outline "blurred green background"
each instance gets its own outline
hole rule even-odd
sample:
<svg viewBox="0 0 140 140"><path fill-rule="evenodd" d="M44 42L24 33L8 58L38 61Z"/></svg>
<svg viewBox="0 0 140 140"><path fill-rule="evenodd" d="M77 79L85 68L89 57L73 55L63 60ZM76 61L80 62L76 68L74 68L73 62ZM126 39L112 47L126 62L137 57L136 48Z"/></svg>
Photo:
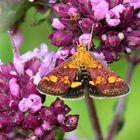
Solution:
<svg viewBox="0 0 140 140"><path fill-rule="evenodd" d="M117 135L116 140L139 140L140 138L140 84L140 65L136 67L136 68L133 75L130 87L131 87L131 89L128 100L127 107L125 111L125 123L124 127L121 132ZM42 43L47 43L49 47L49 50L55 50L58 48L53 46L52 46L49 40L48 41L48 36L51 32L50 23L44 22L41 24L37 26L32 26L34 14L34 8L31 8L27 13L25 20L21 25L21 29L24 35L24 41L22 47L20 48L20 52L23 53L34 48L39 46ZM91 128L90 122L86 105L84 101L85 100L77 100L73 101L65 101L65 103L69 105L72 109L71 113L76 114L80 114L80 121L77 130L74 132L77 134L82 138L79 139L85 138L88 140L95 140L94 137L94 133ZM97 111L100 121L104 136L105 136L113 116L115 104L117 100L118 99L103 99L97 100L96 98L95 102L97 109ZM0 33L0 59L5 63L9 63L7 62L12 61L12 53L10 41L7 33L5 31L4 33ZM124 57L122 57L121 60L114 63L110 65L113 70L117 73L118 73L124 80L128 70L127 63ZM49 105L54 99L55 101L55 97L47 97L45 105Z"/></svg>

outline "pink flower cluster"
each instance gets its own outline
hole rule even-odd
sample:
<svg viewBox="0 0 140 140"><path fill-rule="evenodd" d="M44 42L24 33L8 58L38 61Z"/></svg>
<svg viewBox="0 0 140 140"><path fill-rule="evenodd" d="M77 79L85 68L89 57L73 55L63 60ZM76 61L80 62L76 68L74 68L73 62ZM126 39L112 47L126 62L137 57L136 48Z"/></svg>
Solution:
<svg viewBox="0 0 140 140"><path fill-rule="evenodd" d="M78 115L68 115L71 109L66 105L65 105L63 101L57 98L49 107L43 105L46 96L41 94L37 91L36 87L42 76L43 76L53 69L54 67L53 61L56 59L55 53L49 52L46 45L42 43L40 49L35 49L24 54L20 56L18 53L18 48L20 47L15 47L14 54L14 62L5 65L1 63L0 66L0 140L29 140L33 139L48 140L54 140L57 134L57 130L59 129L63 132L67 132L76 129L79 117ZM12 41L16 43L17 39Z"/></svg>
<svg viewBox="0 0 140 140"><path fill-rule="evenodd" d="M65 50L65 48L69 48L70 50L76 47L77 43L84 41L86 45L89 43L92 26L94 26L94 30L93 41L97 36L99 39L99 43L98 47L94 42L91 42L91 50L93 50L104 56L107 62L111 62L114 60L118 60L120 52L130 53L129 52L140 45L140 15L139 17L140 9L140 4L139 0L65 0L61 1L57 1L52 4L53 11L58 15L58 18L53 18L52 23L52 27L56 30L50 34L49 38L54 45L61 47ZM70 53L66 53L69 55L72 55Z"/></svg>

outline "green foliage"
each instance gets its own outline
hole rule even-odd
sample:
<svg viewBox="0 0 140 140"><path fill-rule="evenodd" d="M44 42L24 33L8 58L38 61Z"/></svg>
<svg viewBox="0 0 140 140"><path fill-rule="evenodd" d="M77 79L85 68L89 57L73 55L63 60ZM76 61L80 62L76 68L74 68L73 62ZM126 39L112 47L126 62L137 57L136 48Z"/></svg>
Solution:
<svg viewBox="0 0 140 140"><path fill-rule="evenodd" d="M21 22L21 18L25 15L26 11L30 6L30 3L26 0L25 1L23 0L15 2L6 0L1 0L0 3L0 33L4 32L5 31L14 24L19 21Z"/></svg>
<svg viewBox="0 0 140 140"><path fill-rule="evenodd" d="M93 41L92 39L94 46L95 44L95 48L98 48L100 44L100 40L99 36L95 35L93 37Z"/></svg>
<svg viewBox="0 0 140 140"><path fill-rule="evenodd" d="M44 13L37 11L35 13L34 20L35 20L33 24L36 25L38 25L45 21L46 21L49 16L51 12L51 10L49 9Z"/></svg>

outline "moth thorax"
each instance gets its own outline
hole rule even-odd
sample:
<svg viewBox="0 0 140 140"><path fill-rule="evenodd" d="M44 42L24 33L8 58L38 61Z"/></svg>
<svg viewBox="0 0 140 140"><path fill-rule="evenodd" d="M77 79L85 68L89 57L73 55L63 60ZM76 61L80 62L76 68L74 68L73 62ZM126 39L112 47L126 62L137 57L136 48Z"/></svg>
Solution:
<svg viewBox="0 0 140 140"><path fill-rule="evenodd" d="M78 52L82 52L86 51L86 48L85 47L81 47L81 45L78 49Z"/></svg>

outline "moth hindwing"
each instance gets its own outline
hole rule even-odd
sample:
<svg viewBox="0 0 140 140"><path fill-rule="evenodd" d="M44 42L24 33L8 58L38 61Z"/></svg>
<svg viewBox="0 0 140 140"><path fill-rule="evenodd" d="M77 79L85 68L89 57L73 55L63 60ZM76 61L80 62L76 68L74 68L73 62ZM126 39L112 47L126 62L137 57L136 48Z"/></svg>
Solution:
<svg viewBox="0 0 140 140"><path fill-rule="evenodd" d="M78 51L72 56L65 61L57 67L51 72L47 75L42 78L38 85L38 89L41 93L46 94L60 96L66 98L75 98L79 97L84 96L84 92L88 93L92 97L114 97L123 95L129 92L129 88L126 82L124 81L106 65L95 57L91 52L87 51L85 45L81 43L78 47ZM87 91L84 90L86 89Z"/></svg>

